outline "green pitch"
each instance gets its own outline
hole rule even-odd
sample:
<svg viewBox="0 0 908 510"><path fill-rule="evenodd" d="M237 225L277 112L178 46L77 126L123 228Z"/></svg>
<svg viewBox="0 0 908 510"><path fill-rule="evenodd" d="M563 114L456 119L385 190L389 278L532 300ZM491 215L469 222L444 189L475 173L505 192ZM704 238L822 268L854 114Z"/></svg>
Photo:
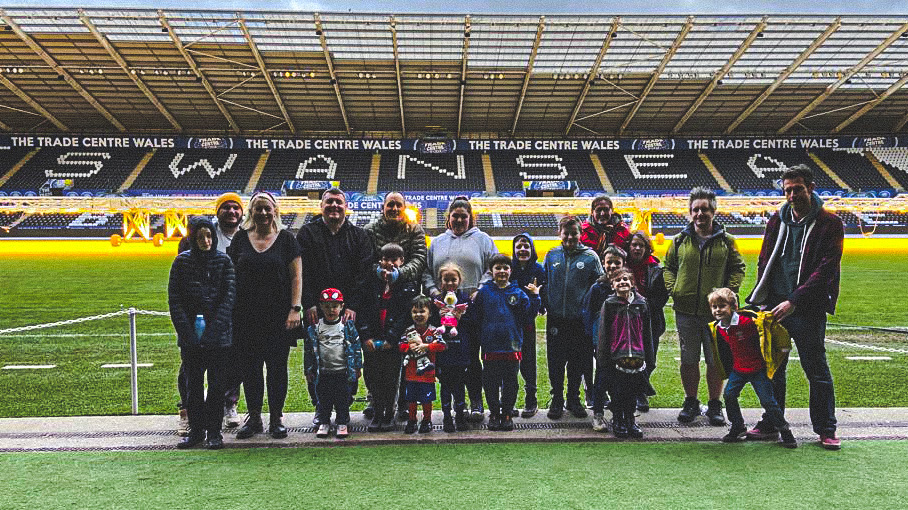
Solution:
<svg viewBox="0 0 908 510"><path fill-rule="evenodd" d="M0 370L0 417L118 414L130 413L129 369L100 367L104 364L129 362L128 320L125 315L110 319L0 336L0 365L57 365L56 369ZM167 311L166 285L172 254L163 252L153 256L79 256L55 258L10 256L0 257L0 329L101 314L127 307ZM902 254L845 255L839 313L831 321L846 324L908 327L908 259ZM908 355L829 345L828 349L839 406L908 406L908 386L901 383L908 368ZM138 316L139 363L152 363L153 367L139 368L140 413L173 413L178 399L175 384L179 358L172 327L166 317ZM677 339L671 331L662 338L654 384L659 394L651 401L654 407L680 407L682 392L674 358L678 356ZM830 339L903 349L908 348L908 335L830 328L827 335ZM301 352L295 348L291 355L288 411L312 410L301 374ZM806 387L802 370L794 362L789 372L789 407L806 407ZM544 319L537 320L540 402L546 406L548 390L545 364ZM892 356L891 361L851 361L846 356ZM752 255L748 261L747 292L753 286L755 261ZM748 389L741 404L754 407L759 404ZM668 309L669 329L674 326Z"/></svg>

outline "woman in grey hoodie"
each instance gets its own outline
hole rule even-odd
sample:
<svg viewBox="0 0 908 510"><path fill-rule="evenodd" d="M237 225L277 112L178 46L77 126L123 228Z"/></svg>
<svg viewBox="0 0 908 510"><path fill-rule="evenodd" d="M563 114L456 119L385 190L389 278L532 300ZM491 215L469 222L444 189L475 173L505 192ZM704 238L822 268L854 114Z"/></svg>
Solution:
<svg viewBox="0 0 908 510"><path fill-rule="evenodd" d="M465 197L456 197L448 207L446 217L446 231L433 239L428 250L426 270L423 275L424 292L434 298L441 296L435 280L439 268L445 263L452 262L461 267L462 279L460 288L472 296L481 284L490 279L487 274L489 261L498 251L491 237L477 228L470 201ZM475 346L471 353L471 364L467 372L466 382L471 405L471 419L476 422L481 422L484 418L482 395L481 365L478 352L479 342L470 342L471 347Z"/></svg>

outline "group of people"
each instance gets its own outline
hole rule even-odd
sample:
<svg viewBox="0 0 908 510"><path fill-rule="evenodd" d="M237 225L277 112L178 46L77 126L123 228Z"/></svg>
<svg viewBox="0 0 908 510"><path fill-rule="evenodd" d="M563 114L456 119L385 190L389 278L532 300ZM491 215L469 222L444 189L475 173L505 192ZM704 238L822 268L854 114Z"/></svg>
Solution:
<svg viewBox="0 0 908 510"><path fill-rule="evenodd" d="M661 264L645 231L630 232L606 195L594 197L588 221L565 215L558 224L559 243L539 263L534 240L526 232L512 238L512 257L498 252L494 241L477 227L470 200L458 196L447 208L445 230L427 246L423 227L405 218L406 199L396 191L385 195L381 218L361 229L347 220L346 196L337 188L323 194L320 212L294 236L281 225L278 202L267 191L253 194L243 221L241 197L228 192L216 201L216 222L194 217L171 270L169 290L170 309L183 361L178 382L182 404L188 417L188 434L178 447L223 447L222 425L240 426L235 405L243 384L248 415L236 436L241 440L265 431L261 408L267 386L270 436L287 437L282 415L288 380L287 362L291 348L302 341L308 393L316 409L316 436L349 435L350 406L362 376L368 393L369 432L393 431L396 419L406 420L405 433L430 433L438 380L444 432L464 431L488 418L488 430L513 431L515 417L529 418L537 414L536 317L546 313L546 353L551 394L547 417L557 421L566 410L580 419L592 408L592 428L622 437L643 437L635 413L648 411L659 341L667 328L663 308L671 297L681 346L680 373L686 397L677 420L688 423L703 413L698 397L700 358L705 359L708 399L705 414L710 425L724 426L723 396L731 426L723 441L780 438L784 446L797 445L784 418L787 356L793 338L810 386L810 419L823 447L837 449L834 391L824 347L826 314L835 312L844 229L841 220L823 208L808 167L792 167L781 177L787 202L770 218L759 259L757 284L746 301L752 306L739 310L737 297L746 269L734 238L716 220L716 194L696 187L689 196L690 225L673 238ZM736 399L747 382L753 385L766 412L762 420L748 431ZM524 381L524 406L518 412L519 375Z"/></svg>

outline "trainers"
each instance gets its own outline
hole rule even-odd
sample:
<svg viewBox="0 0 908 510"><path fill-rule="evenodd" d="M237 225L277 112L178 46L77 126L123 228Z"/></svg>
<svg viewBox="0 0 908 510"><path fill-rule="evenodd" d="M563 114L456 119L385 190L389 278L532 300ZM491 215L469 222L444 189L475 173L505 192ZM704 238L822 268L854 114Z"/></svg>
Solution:
<svg viewBox="0 0 908 510"><path fill-rule="evenodd" d="M567 408L575 418L587 418L588 414L585 408L581 403L577 402L578 403L568 404Z"/></svg>
<svg viewBox="0 0 908 510"><path fill-rule="evenodd" d="M774 428L761 421L756 424L754 428L746 432L746 440L769 441L776 441L779 437L779 432Z"/></svg>
<svg viewBox="0 0 908 510"><path fill-rule="evenodd" d="M597 432L605 432L607 429L607 427L604 416L604 413L595 413L592 419L592 429Z"/></svg>
<svg viewBox="0 0 908 510"><path fill-rule="evenodd" d="M450 414L446 414L443 418L443 431L447 433L452 433L456 431L456 429L453 418Z"/></svg>
<svg viewBox="0 0 908 510"><path fill-rule="evenodd" d="M412 434L416 432L417 428L417 422L414 418L414 420L408 420L404 430L405 435L406 434Z"/></svg>
<svg viewBox="0 0 908 510"><path fill-rule="evenodd" d="M238 427L240 424L240 420L235 403L234 405L225 406L224 423L224 427L230 429Z"/></svg>
<svg viewBox="0 0 908 510"><path fill-rule="evenodd" d="M520 412L520 417L526 419L531 418L537 414L538 410L538 405L535 403L529 403L531 404L526 404L524 409Z"/></svg>
<svg viewBox="0 0 908 510"><path fill-rule="evenodd" d="M288 435L288 430L283 424L280 418L275 418L270 423L269 430L269 434L275 439L285 439Z"/></svg>
<svg viewBox="0 0 908 510"><path fill-rule="evenodd" d="M338 424L337 426L336 437L339 439L343 439L348 437L349 436L349 432L348 425L346 424Z"/></svg>
<svg viewBox="0 0 908 510"><path fill-rule="evenodd" d="M612 420L612 428L614 437L619 438L628 438L628 430L626 422L621 418L615 416Z"/></svg>
<svg viewBox="0 0 908 510"><path fill-rule="evenodd" d="M708 407L705 414L708 420L708 423L713 426L722 426L726 424L725 418L723 414L721 401L717 399L713 399L708 402Z"/></svg>
<svg viewBox="0 0 908 510"><path fill-rule="evenodd" d="M179 409L179 422L177 432L179 436L184 437L189 436L190 432L188 413L187 409Z"/></svg>
<svg viewBox="0 0 908 510"><path fill-rule="evenodd" d="M205 439L204 433L200 435L196 434L190 434L179 442L176 447L179 449L187 449L195 447L204 443Z"/></svg>
<svg viewBox="0 0 908 510"><path fill-rule="evenodd" d="M701 414L700 401L694 397L686 397L682 409L678 415L677 420L682 423L690 423Z"/></svg>
<svg viewBox="0 0 908 510"><path fill-rule="evenodd" d="M407 404L399 407L396 417L398 421L409 421L409 413Z"/></svg>
<svg viewBox="0 0 908 510"><path fill-rule="evenodd" d="M362 413L364 418L370 420L374 419L375 413L375 409L372 403L370 402L368 406L364 409Z"/></svg>
<svg viewBox="0 0 908 510"><path fill-rule="evenodd" d="M564 411L562 402L552 402L549 407L547 414L547 418L554 420L560 419L563 415L563 411Z"/></svg>
<svg viewBox="0 0 908 510"><path fill-rule="evenodd" d="M732 426L727 434L722 437L722 442L726 443L730 443L739 442L745 440L747 431L745 426L741 425L740 427L736 426Z"/></svg>
<svg viewBox="0 0 908 510"><path fill-rule="evenodd" d="M381 431L381 424L384 418L384 414L379 412L380 413L374 413L368 426L367 427L367 431L372 433Z"/></svg>
<svg viewBox="0 0 908 510"><path fill-rule="evenodd" d="M822 448L829 450L839 450L841 447L841 440L836 437L834 432L830 435L825 434L821 435L819 441Z"/></svg>
<svg viewBox="0 0 908 510"><path fill-rule="evenodd" d="M500 431L502 424L502 418L498 415L490 415L488 422L488 426L487 427L489 431Z"/></svg>
<svg viewBox="0 0 908 510"><path fill-rule="evenodd" d="M636 407L639 412L644 413L649 412L650 408L648 397L642 394L637 397L637 402Z"/></svg>
<svg viewBox="0 0 908 510"><path fill-rule="evenodd" d="M383 415L381 422L381 432L391 432L394 428L394 416L393 409L388 409Z"/></svg>
<svg viewBox="0 0 908 510"><path fill-rule="evenodd" d="M456 412L454 420L455 426L457 431L467 431L472 430L468 422L466 412L465 410L460 410Z"/></svg>
<svg viewBox="0 0 908 510"><path fill-rule="evenodd" d="M260 414L248 414L243 426L238 430L236 435L237 439L247 439L258 433L262 433L264 430Z"/></svg>
<svg viewBox="0 0 908 510"><path fill-rule="evenodd" d="M329 433L330 428L329 424L325 423L323 423L318 426L317 432L316 430L316 437L319 438L327 438Z"/></svg>
<svg viewBox="0 0 908 510"><path fill-rule="evenodd" d="M209 433L209 437L205 445L206 448L212 450L218 450L224 448L223 438L221 434L213 435Z"/></svg>
<svg viewBox="0 0 908 510"><path fill-rule="evenodd" d="M780 445L787 448L797 448L798 444L790 429L780 430L780 436L781 438L779 442Z"/></svg>
<svg viewBox="0 0 908 510"><path fill-rule="evenodd" d="M477 423L482 423L485 417L484 414L484 407L480 404L471 406L470 417L470 421Z"/></svg>
<svg viewBox="0 0 908 510"><path fill-rule="evenodd" d="M432 432L433 428L433 423L428 419L424 419L420 421L418 432L422 434Z"/></svg>
<svg viewBox="0 0 908 510"><path fill-rule="evenodd" d="M508 415L504 415L501 421L500 430L503 431L514 431L514 425L512 416Z"/></svg>

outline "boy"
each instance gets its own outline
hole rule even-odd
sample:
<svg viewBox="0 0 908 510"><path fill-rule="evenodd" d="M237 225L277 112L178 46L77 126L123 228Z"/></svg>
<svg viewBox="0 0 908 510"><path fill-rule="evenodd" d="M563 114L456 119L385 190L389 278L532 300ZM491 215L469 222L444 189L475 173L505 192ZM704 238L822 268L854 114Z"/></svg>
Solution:
<svg viewBox="0 0 908 510"><path fill-rule="evenodd" d="M616 438L640 438L644 435L635 421L635 415L637 396L648 388L648 366L655 363L649 310L646 299L634 292L634 276L630 270L623 268L613 272L610 282L615 293L607 298L602 307L599 329L597 356L600 371L604 371L613 398L611 407L613 416L612 422L613 432ZM594 417L593 428L598 431L604 430L602 413L598 411Z"/></svg>
<svg viewBox="0 0 908 510"><path fill-rule="evenodd" d="M337 438L342 439L348 437L349 410L351 402L351 389L357 387L362 365L362 355L359 337L353 321L341 322L340 318L344 307L344 298L340 291L334 288L327 288L320 293L319 304L323 317L315 324L308 327L305 341L304 366L307 381L315 384L318 400L317 410L319 425L315 437L324 438L328 436L332 409L336 411Z"/></svg>
<svg viewBox="0 0 908 510"><path fill-rule="evenodd" d="M400 352L407 355L405 370L406 387L405 392L405 399L408 405L408 421L404 433L411 434L417 431L417 403L421 403L423 408L423 419L419 425L419 433L430 433L432 429L431 418L433 403L436 398L434 365L435 361L435 353L445 350L446 346L444 339L427 323L434 304L430 298L420 295L411 300L411 317L413 325L408 329L399 346ZM433 369L418 370L420 366L426 367L426 362L433 364Z"/></svg>
<svg viewBox="0 0 908 510"><path fill-rule="evenodd" d="M580 399L580 383L582 374L586 371L590 372L593 361L593 347L591 338L585 332L581 315L582 301L586 292L604 272L598 256L593 250L579 243L580 221L574 216L566 216L559 221L561 244L547 253L543 265L549 282L544 290L545 305L548 315L546 336L549 377L551 385L552 399L547 416L551 419L559 419L563 414L565 399L564 385L565 367L568 379L567 398L568 410L577 418L587 417L587 413Z"/></svg>
<svg viewBox="0 0 908 510"><path fill-rule="evenodd" d="M522 346L527 323L535 320L540 304L536 282L527 283L525 292L518 287L517 282L510 282L512 261L509 256L499 253L490 258L490 269L493 279L492 284L483 285L477 292L468 313L472 323L477 325L478 335L481 346L483 362L483 384L490 413L488 430L513 431L512 411L516 402L518 389L517 374L522 355Z"/></svg>
<svg viewBox="0 0 908 510"><path fill-rule="evenodd" d="M738 401L741 390L749 382L756 393L770 423L780 434L780 445L796 449L797 443L774 396L771 380L779 366L784 363L790 349L790 339L787 332L773 317L771 313L762 312L736 311L738 302L735 293L728 288L720 288L709 294L708 299L715 322L710 324L713 354L722 362L719 366L727 375L728 381L723 394L731 427L721 441L728 443L742 441L747 431Z"/></svg>
<svg viewBox="0 0 908 510"><path fill-rule="evenodd" d="M367 428L368 432L386 432L393 430L394 406L399 386L401 361L398 344L403 333L410 324L410 305L418 290L415 283L398 279L392 282L382 277L382 272L394 273L404 264L404 252L402 247L395 243L387 243L380 250L380 258L377 272L372 276L368 290L364 295L368 301L363 313L358 315L357 320L361 335L364 354L364 379L367 389L371 394L374 413Z"/></svg>
<svg viewBox="0 0 908 510"><path fill-rule="evenodd" d="M545 270L537 261L537 255L532 237L527 233L523 233L514 237L512 241L514 258L512 262L510 281L517 283L520 289L535 281L535 285L540 288L547 283ZM537 387L536 328L535 320L528 320L524 326L520 365L520 373L524 381L525 395L525 403L524 408L520 415L524 418L530 418L538 412ZM538 313L545 314L545 308L540 305Z"/></svg>

